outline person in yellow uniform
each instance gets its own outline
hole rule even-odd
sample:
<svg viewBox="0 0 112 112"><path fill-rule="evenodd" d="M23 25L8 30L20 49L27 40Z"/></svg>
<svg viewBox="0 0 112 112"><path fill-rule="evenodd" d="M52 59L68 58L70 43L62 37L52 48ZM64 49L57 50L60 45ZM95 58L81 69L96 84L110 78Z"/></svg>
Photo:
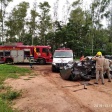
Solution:
<svg viewBox="0 0 112 112"><path fill-rule="evenodd" d="M110 64L112 64L112 61L108 59L105 58L104 63L104 75L106 73L108 77L108 82L112 82L111 81L110 68Z"/></svg>
<svg viewBox="0 0 112 112"><path fill-rule="evenodd" d="M99 77L101 77L102 84L104 84L104 78L103 73L104 59L101 52L100 51L98 52L97 53L92 59L93 60L97 61L96 62L96 80L95 84L98 84Z"/></svg>

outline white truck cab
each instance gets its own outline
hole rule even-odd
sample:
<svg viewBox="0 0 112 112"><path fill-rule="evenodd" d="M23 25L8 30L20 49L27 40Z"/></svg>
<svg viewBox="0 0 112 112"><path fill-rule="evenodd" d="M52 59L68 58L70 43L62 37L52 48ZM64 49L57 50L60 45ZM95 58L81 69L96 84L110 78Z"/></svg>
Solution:
<svg viewBox="0 0 112 112"><path fill-rule="evenodd" d="M56 49L53 55L52 68L52 72L54 72L58 71L64 67L69 61L72 61L73 63L73 51L71 49L67 48L61 48L57 50Z"/></svg>

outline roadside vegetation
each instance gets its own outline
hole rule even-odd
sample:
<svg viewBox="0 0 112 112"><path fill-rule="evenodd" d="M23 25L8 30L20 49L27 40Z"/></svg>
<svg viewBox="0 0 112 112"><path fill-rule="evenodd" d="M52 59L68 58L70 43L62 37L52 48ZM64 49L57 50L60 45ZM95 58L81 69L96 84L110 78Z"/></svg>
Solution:
<svg viewBox="0 0 112 112"><path fill-rule="evenodd" d="M92 0L88 6L82 2L86 0L76 0L72 3L69 2L69 0L64 0L67 1L62 3L63 11L58 13L58 10L59 0L54 1L54 6L53 10L48 1L38 3L35 1L33 7L31 8L29 2L24 1L20 3L14 7L9 11L11 12L7 12L6 7L8 7L10 2L13 2L13 0L4 0L6 1L1 0L0 2L1 6L1 17L0 15L1 30L0 35L1 33L1 40L0 44L2 45L5 43L10 43L21 42L25 45L50 45L52 49L51 48L52 52L59 47L62 46L72 49L77 57L81 56L82 53L89 56L97 54L95 53L99 51L100 51L105 55L111 55L112 53L112 10L111 12L112 1L110 0ZM57 18L59 18L61 13L62 13L63 17L61 21ZM27 13L30 7L30 16L27 16ZM54 16L53 16L49 13L52 11ZM40 11L36 10L39 9Z"/></svg>
<svg viewBox="0 0 112 112"><path fill-rule="evenodd" d="M25 73L30 73L30 70L25 68L20 68L12 65L2 64L0 66L0 84L2 84L5 79L10 78L19 78L17 77L25 75Z"/></svg>
<svg viewBox="0 0 112 112"><path fill-rule="evenodd" d="M11 101L21 96L22 91L13 90L11 89L13 88L9 87L4 86L3 81L9 78L19 78L19 76L22 76L26 74L27 73L31 73L29 69L17 67L12 65L1 64L0 67L0 112L18 112L17 110L13 110L11 107L12 103Z"/></svg>

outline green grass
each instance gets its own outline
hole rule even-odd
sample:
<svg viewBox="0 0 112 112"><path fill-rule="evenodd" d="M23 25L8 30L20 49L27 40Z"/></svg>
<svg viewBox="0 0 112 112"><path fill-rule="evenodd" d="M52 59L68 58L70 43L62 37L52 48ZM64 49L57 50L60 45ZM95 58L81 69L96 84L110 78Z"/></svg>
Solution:
<svg viewBox="0 0 112 112"><path fill-rule="evenodd" d="M5 89L5 87L2 83L0 86L0 90L3 89Z"/></svg>
<svg viewBox="0 0 112 112"><path fill-rule="evenodd" d="M5 79L10 78L18 78L20 76L25 75L25 73L29 73L32 71L26 68L23 68L17 67L13 65L0 64L0 85Z"/></svg>
<svg viewBox="0 0 112 112"><path fill-rule="evenodd" d="M12 109L11 105L12 107L12 102L11 101L19 97L20 95L21 97L21 92L23 91L19 91L19 92L15 90L11 90L11 88L9 87L5 87L2 89L6 92L0 93L0 112L20 112L16 109Z"/></svg>
<svg viewBox="0 0 112 112"><path fill-rule="evenodd" d="M17 110L13 110L11 107L11 102L14 98L15 99L21 95L21 93L13 90L12 91L10 87L6 87L3 85L3 81L9 78L19 78L19 76L25 75L27 73L31 73L31 70L27 69L28 68L23 68L17 67L13 65L0 64L0 112L18 112Z"/></svg>
<svg viewBox="0 0 112 112"><path fill-rule="evenodd" d="M11 104L12 106L12 100L13 100L19 97L20 96L21 96L22 91L12 90L11 87L7 86L6 88L4 85L1 85L0 92L1 90L0 97L0 112L20 112L16 109L12 109Z"/></svg>
<svg viewBox="0 0 112 112"><path fill-rule="evenodd" d="M1 93L0 96L2 99L11 101L12 100L16 99L17 97L21 96L21 92L18 92L14 90L9 89L9 91L8 89L5 93Z"/></svg>
<svg viewBox="0 0 112 112"><path fill-rule="evenodd" d="M0 97L0 112L14 112L14 110L12 110L12 108L8 105L10 105L7 101L3 101Z"/></svg>

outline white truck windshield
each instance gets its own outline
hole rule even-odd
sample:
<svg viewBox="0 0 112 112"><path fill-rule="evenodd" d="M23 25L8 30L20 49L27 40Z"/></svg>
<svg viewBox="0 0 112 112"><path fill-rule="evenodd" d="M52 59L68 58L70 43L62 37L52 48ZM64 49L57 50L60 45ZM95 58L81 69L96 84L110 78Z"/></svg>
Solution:
<svg viewBox="0 0 112 112"><path fill-rule="evenodd" d="M55 51L54 56L52 57L57 58L61 58L59 57L64 58L72 58L73 56L73 55L72 51Z"/></svg>

